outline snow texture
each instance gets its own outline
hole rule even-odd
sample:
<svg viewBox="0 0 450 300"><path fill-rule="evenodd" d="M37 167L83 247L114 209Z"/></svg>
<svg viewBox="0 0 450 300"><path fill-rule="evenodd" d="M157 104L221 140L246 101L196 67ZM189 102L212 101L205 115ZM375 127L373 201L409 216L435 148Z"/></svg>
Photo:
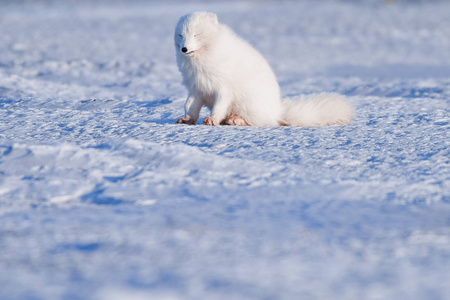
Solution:
<svg viewBox="0 0 450 300"><path fill-rule="evenodd" d="M397 299L450 299L450 151L450 3L438 1L352 1L244 2L42 1L0 1L0 299ZM195 10L209 10L255 46L268 59L279 80L284 98L300 98L312 93L333 92L345 95L356 109L356 119L351 125L316 128L278 127L269 128L189 126L172 124L182 115L186 92L177 69L172 34L179 16ZM202 111L200 123L208 112Z"/></svg>

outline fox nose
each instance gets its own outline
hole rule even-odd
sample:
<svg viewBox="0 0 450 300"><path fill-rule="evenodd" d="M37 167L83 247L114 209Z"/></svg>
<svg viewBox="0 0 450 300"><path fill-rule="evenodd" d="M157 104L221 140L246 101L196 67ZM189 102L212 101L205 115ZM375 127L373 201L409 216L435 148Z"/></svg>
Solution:
<svg viewBox="0 0 450 300"><path fill-rule="evenodd" d="M185 53L189 50L185 47L184 47L180 50L184 53Z"/></svg>

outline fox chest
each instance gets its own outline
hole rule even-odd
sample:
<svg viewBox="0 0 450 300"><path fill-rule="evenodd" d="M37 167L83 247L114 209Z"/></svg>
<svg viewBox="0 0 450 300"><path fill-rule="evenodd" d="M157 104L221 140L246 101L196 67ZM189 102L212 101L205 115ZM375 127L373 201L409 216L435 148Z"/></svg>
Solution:
<svg viewBox="0 0 450 300"><path fill-rule="evenodd" d="M220 92L224 85L226 81L218 70L210 67L192 65L187 71L184 75L184 80L185 84L192 94L196 95L206 100L212 98L214 99L216 94Z"/></svg>

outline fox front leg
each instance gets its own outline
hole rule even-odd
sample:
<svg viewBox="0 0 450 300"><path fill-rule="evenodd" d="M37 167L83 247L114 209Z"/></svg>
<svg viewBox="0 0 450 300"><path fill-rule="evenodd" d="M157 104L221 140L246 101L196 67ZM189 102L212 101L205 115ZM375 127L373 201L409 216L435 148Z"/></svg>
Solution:
<svg viewBox="0 0 450 300"><path fill-rule="evenodd" d="M205 118L203 124L206 125L218 125L225 119L229 112L229 108L231 107L231 95L225 92L221 92L223 93L217 93L215 97L215 101L212 110L211 116Z"/></svg>
<svg viewBox="0 0 450 300"><path fill-rule="evenodd" d="M179 124L184 124L195 125L197 122L201 108L203 104L199 97L193 97L190 93L185 103L185 117L179 118L176 123Z"/></svg>

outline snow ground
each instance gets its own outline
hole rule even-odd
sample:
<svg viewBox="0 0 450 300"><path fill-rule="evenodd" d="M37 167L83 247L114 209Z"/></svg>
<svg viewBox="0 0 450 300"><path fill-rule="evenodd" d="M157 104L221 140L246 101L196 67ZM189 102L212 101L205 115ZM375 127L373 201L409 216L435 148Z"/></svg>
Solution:
<svg viewBox="0 0 450 300"><path fill-rule="evenodd" d="M108 4L103 1L42 1L0 5L0 299L450 299L450 174L449 170L450 120L450 4L440 1L386 4L380 1L355 2L319 1L285 2L127 2L123 0ZM325 90L346 95L356 108L357 118L350 126L319 128L258 128L189 126L172 124L182 113L186 94L175 63L172 32L179 16L193 10L210 10L262 52L276 71L284 97L295 97Z"/></svg>

